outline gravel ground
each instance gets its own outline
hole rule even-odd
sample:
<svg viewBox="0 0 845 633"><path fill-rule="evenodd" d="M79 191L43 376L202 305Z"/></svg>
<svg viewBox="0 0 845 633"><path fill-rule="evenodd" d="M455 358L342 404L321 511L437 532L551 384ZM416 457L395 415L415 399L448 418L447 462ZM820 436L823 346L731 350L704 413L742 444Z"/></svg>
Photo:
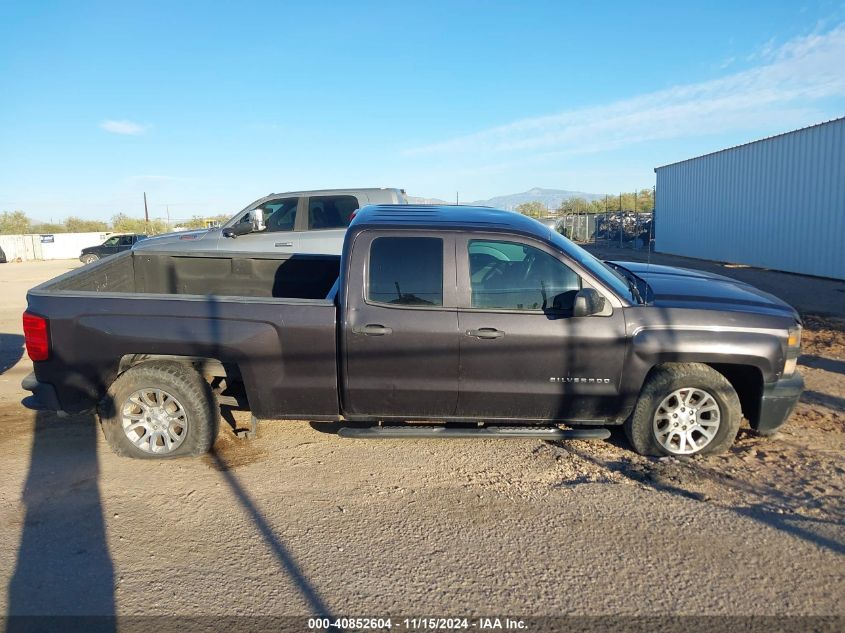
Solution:
<svg viewBox="0 0 845 633"><path fill-rule="evenodd" d="M90 415L61 419L21 408L19 382L30 365L20 357L20 319L24 290L74 264L51 262L0 266L0 295L10 299L1 306L0 445L0 552L0 609L11 614L233 615L322 613L334 615L565 615L570 614L845 615L845 322L808 316L801 367L808 389L788 425L775 438L757 438L746 427L729 454L703 459L648 459L633 454L619 432L607 442L550 443L532 440L346 441L331 433L331 425L294 421L262 421L256 441L238 440L226 424L212 454L200 459L150 463L113 457ZM245 413L234 412L234 423L245 424Z"/></svg>

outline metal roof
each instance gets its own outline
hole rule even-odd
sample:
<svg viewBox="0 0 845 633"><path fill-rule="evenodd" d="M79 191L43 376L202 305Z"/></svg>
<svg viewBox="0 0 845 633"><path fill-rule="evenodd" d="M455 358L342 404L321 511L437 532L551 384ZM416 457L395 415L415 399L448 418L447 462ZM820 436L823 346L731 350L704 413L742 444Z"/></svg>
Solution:
<svg viewBox="0 0 845 633"><path fill-rule="evenodd" d="M656 172L661 169L715 155L751 145L768 141L793 134L799 133L810 129L828 125L845 120L845 116L826 121L778 134L740 144L689 158L658 166L653 169Z"/></svg>

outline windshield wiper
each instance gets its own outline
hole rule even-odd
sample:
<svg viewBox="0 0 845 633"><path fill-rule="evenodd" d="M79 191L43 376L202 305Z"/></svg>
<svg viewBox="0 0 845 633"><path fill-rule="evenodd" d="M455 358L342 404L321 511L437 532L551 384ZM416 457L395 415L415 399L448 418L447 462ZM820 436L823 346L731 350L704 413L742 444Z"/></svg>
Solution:
<svg viewBox="0 0 845 633"><path fill-rule="evenodd" d="M645 303L645 302L640 294L638 287L636 283L633 279L626 277L628 281L628 286L631 293L634 298L641 304Z"/></svg>

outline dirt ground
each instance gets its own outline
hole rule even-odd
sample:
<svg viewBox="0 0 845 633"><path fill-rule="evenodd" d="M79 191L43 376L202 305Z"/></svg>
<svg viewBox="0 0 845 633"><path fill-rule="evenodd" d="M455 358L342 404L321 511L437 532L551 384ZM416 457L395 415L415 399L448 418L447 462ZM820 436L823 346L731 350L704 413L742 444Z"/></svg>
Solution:
<svg viewBox="0 0 845 633"><path fill-rule="evenodd" d="M235 615L427 616L650 615L666 613L697 615L845 615L845 300L818 316L808 313L800 366L807 389L789 423L773 438L759 438L745 427L727 455L688 459L653 459L636 456L617 431L608 442L553 443L531 440L342 440L328 426L304 421L262 421L256 441L237 440L226 423L213 453L202 459L154 462L120 459L110 453L91 415L65 418L22 408L20 382L31 366L22 355L20 319L26 289L73 266L74 261L0 265L0 586L0 607L6 614ZM766 271L752 271L789 301L790 288Z"/></svg>

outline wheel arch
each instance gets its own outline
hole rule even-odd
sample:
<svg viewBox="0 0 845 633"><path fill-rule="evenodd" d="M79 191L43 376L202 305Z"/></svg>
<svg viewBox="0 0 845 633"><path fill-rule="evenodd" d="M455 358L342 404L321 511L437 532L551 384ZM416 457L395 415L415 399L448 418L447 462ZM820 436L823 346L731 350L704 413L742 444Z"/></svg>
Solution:
<svg viewBox="0 0 845 633"><path fill-rule="evenodd" d="M233 363L224 362L216 358L199 356L160 354L124 354L119 360L116 378L124 373L129 369L144 362L157 361L169 361L192 365L207 381L218 377L233 380L240 380L240 372L238 366Z"/></svg>
<svg viewBox="0 0 845 633"><path fill-rule="evenodd" d="M654 374L662 369L681 364L696 364L708 366L720 373L731 384L739 399L743 415L750 423L755 428L759 420L764 381L763 373L757 365L722 362L718 360L698 360L696 361L671 361L656 363L650 367L643 381L643 388Z"/></svg>
<svg viewBox="0 0 845 633"><path fill-rule="evenodd" d="M762 372L757 366L749 365L716 362L707 364L724 376L735 390L740 401L743 415L748 420L752 427L756 428L760 415L761 402L764 381Z"/></svg>

